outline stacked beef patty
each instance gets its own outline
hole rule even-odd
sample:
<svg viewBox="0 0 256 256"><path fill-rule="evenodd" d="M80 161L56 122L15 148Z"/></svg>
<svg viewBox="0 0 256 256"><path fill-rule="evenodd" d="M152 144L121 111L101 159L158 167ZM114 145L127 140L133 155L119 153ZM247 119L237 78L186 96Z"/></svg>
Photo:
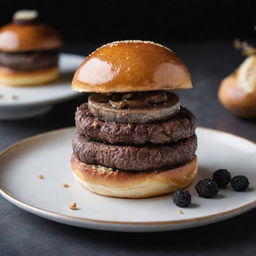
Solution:
<svg viewBox="0 0 256 256"><path fill-rule="evenodd" d="M179 112L171 118L161 121L149 123L127 123L101 120L93 115L88 108L88 104L86 103L77 108L75 119L77 131L73 141L73 151L77 158L83 163L93 165L99 165L123 171L138 172L148 172L158 170L163 170L173 168L188 163L194 157L197 145L197 139L195 134L196 122L194 115L185 108L181 107Z"/></svg>
<svg viewBox="0 0 256 256"><path fill-rule="evenodd" d="M30 71L51 68L57 66L58 64L59 49L55 49L51 50L40 50L36 51L16 52L0 52L0 65L1 67L5 67L15 71Z"/></svg>

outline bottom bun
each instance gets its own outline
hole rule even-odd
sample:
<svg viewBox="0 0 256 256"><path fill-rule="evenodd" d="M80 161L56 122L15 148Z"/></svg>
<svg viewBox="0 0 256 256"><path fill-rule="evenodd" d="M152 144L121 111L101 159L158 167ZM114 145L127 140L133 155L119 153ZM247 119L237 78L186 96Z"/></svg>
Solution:
<svg viewBox="0 0 256 256"><path fill-rule="evenodd" d="M38 70L28 71L18 71L3 67L0 67L0 84L2 84L16 87L29 86L37 85L47 83L52 81L56 79L59 75L59 70L57 66L51 68Z"/></svg>
<svg viewBox="0 0 256 256"><path fill-rule="evenodd" d="M196 176L198 167L197 158L196 156L188 163L182 166L164 171L142 172L134 172L120 171L105 167L85 164L78 160L75 154L73 154L71 160L71 166L75 177L82 186L92 192L105 196L127 198L144 198L162 195L174 191L179 188L184 188L191 184Z"/></svg>

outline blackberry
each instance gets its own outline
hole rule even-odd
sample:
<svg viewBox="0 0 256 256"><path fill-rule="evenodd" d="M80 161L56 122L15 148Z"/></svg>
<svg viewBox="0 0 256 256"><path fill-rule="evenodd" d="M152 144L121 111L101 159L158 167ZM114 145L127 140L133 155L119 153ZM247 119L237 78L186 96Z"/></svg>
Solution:
<svg viewBox="0 0 256 256"><path fill-rule="evenodd" d="M219 189L218 185L217 184L214 180L206 178L207 179L203 179L198 182L195 188L199 196L205 198L211 198L215 196L218 193Z"/></svg>
<svg viewBox="0 0 256 256"><path fill-rule="evenodd" d="M222 188L226 186L231 180L231 176L230 172L226 169L220 169L216 170L213 174L213 179L221 189L222 186Z"/></svg>
<svg viewBox="0 0 256 256"><path fill-rule="evenodd" d="M188 190L180 189L176 190L173 194L173 200L174 204L175 204L180 207L187 207L191 202L191 195Z"/></svg>
<svg viewBox="0 0 256 256"><path fill-rule="evenodd" d="M238 192L244 191L248 188L249 184L249 182L248 178L242 175L240 175L233 177L231 180L231 184L232 188L236 191L240 191Z"/></svg>

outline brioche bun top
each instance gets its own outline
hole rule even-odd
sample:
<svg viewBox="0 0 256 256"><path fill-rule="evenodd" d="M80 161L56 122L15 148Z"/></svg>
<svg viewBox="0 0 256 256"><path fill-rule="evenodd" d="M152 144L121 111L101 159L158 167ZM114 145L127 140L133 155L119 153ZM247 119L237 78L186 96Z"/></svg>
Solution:
<svg viewBox="0 0 256 256"><path fill-rule="evenodd" d="M221 83L218 94L220 102L229 110L236 115L241 117L248 118L256 118L256 56L254 55L246 58L245 60L239 67L236 71L224 79Z"/></svg>
<svg viewBox="0 0 256 256"><path fill-rule="evenodd" d="M38 22L39 21L29 23L25 20L29 20L22 18L28 23L19 23L15 22L15 18L18 18L14 14L14 20L13 22L4 26L0 28L0 51L11 52L38 51L36 50L49 50L59 48L62 46L62 42L58 33L51 27L49 25ZM20 13L24 15L25 17L24 13Z"/></svg>
<svg viewBox="0 0 256 256"><path fill-rule="evenodd" d="M250 91L252 92L247 92L240 87L238 86L236 74L231 74L231 75L225 78L221 83L221 85L219 89L218 96L220 101L229 111L238 116L245 118L256 118L256 90Z"/></svg>
<svg viewBox="0 0 256 256"><path fill-rule="evenodd" d="M128 41L120 41L114 42L104 45L96 50L85 59L76 72L73 79L72 84L73 89L80 92L96 92L100 93L145 91L166 90L188 89L192 87L191 78L188 69L179 57L171 50L161 45L153 42L134 40Z"/></svg>

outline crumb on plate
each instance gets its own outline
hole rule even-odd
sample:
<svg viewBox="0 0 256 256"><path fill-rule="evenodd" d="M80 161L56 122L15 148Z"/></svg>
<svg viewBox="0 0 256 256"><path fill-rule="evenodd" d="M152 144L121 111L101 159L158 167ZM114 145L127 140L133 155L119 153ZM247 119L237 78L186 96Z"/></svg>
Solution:
<svg viewBox="0 0 256 256"><path fill-rule="evenodd" d="M14 95L12 97L13 101L14 100L18 99L18 96Z"/></svg>
<svg viewBox="0 0 256 256"><path fill-rule="evenodd" d="M39 175L38 178L41 179L45 179L45 178L43 175Z"/></svg>
<svg viewBox="0 0 256 256"><path fill-rule="evenodd" d="M180 210L179 209L179 214L184 214L184 211Z"/></svg>
<svg viewBox="0 0 256 256"><path fill-rule="evenodd" d="M76 202L75 202L71 204L69 208L72 210L78 210Z"/></svg>
<svg viewBox="0 0 256 256"><path fill-rule="evenodd" d="M68 184L63 184L63 187L67 188L70 187Z"/></svg>

